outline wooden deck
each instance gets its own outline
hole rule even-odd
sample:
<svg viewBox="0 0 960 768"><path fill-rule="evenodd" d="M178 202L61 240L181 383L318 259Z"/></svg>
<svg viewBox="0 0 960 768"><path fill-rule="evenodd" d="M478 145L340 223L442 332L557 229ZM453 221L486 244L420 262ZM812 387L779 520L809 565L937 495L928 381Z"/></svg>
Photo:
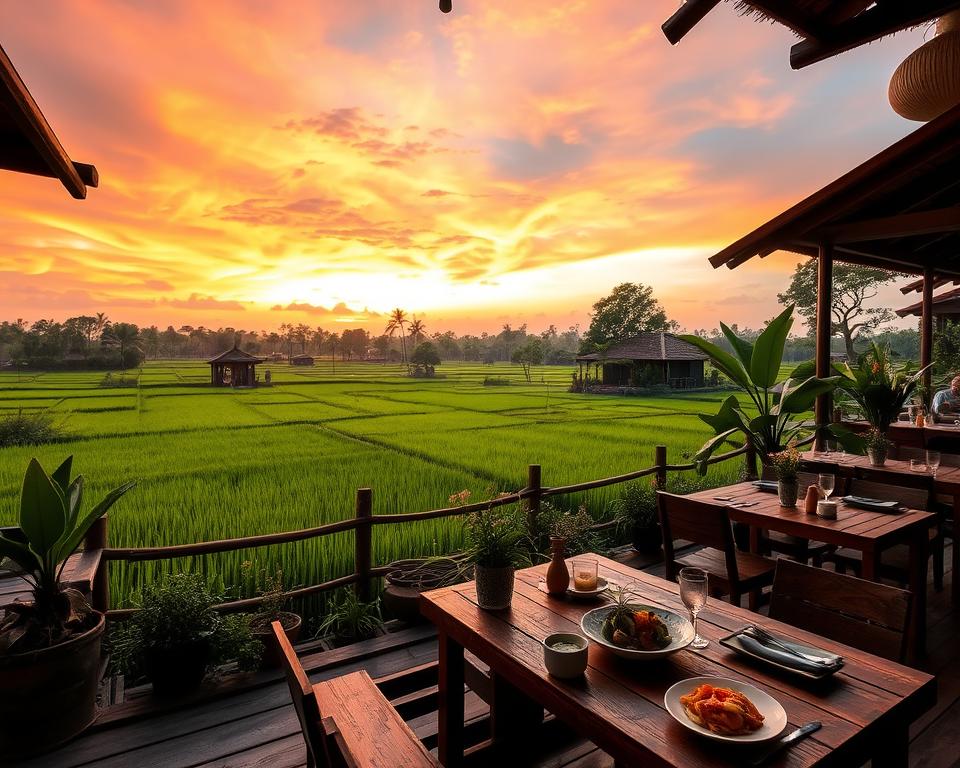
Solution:
<svg viewBox="0 0 960 768"><path fill-rule="evenodd" d="M127 690L123 703L108 707L90 730L66 748L19 764L23 768L154 768L298 768L306 765L304 745L286 685L277 672L227 677L220 686L207 686L190 699L166 703L156 701L147 690ZM415 626L342 649L316 650L309 643L299 649L305 667L312 680L324 679L365 668L428 748L435 749L437 733L437 644L432 626ZM960 765L960 615L948 599L954 573L948 573L943 593L930 591L928 657L923 667L938 677L938 705L913 726L910 765L919 768L947 768ZM548 718L536 738L540 743L538 766L554 768L608 768L614 764L607 755L578 737L562 723ZM468 682L466 713L468 744L482 745L488 734L489 707L483 699L485 682L482 675ZM510 764L485 749L475 754L472 765ZM626 554L620 558L653 573L662 573L662 568Z"/></svg>

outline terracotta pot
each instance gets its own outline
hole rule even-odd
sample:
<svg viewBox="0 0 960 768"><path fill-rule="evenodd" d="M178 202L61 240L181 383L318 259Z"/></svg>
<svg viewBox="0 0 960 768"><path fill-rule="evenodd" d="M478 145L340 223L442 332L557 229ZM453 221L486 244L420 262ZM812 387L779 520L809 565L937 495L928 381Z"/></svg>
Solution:
<svg viewBox="0 0 960 768"><path fill-rule="evenodd" d="M501 610L510 607L514 586L514 566L498 567L486 567L479 564L475 566L476 586L479 607L488 610Z"/></svg>
<svg viewBox="0 0 960 768"><path fill-rule="evenodd" d="M251 625L252 635L260 640L265 648L261 657L261 668L279 668L283 662L283 655L279 645L272 631L271 622L267 622L265 628L259 625ZM282 625L286 636L291 645L298 640L302 626L302 617L292 612L279 612L278 619Z"/></svg>
<svg viewBox="0 0 960 768"><path fill-rule="evenodd" d="M144 652L144 669L153 686L154 694L160 696L176 696L188 693L198 688L204 678L210 655L210 644L208 638L204 637L183 644L167 647L146 648Z"/></svg>
<svg viewBox="0 0 960 768"><path fill-rule="evenodd" d="M781 480L777 483L780 506L789 508L796 507L799 493L799 486L798 482L795 478L794 480Z"/></svg>
<svg viewBox="0 0 960 768"><path fill-rule="evenodd" d="M568 589L570 577L564 557L565 553L565 539L557 537L550 537L552 558L546 574L546 585L548 593L552 595L564 595Z"/></svg>
<svg viewBox="0 0 960 768"><path fill-rule="evenodd" d="M97 716L96 699L100 676L101 657L101 642L105 624L103 614L98 614L99 620L94 627L64 643L45 649L16 654L0 654L0 754L4 765L6 759L50 750L59 746L85 730Z"/></svg>

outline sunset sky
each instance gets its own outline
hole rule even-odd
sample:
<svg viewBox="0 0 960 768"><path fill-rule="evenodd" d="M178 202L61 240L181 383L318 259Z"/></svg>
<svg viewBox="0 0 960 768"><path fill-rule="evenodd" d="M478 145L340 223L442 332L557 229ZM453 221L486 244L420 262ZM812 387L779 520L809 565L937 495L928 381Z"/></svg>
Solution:
<svg viewBox="0 0 960 768"><path fill-rule="evenodd" d="M681 0L456 0L453 14L441 15L434 0L231 2L180 0L34 0L2 3L0 40L72 158L98 166L102 185L77 202L56 181L0 172L0 319L57 318L98 311L141 324L272 329L285 322L382 330L384 313L397 305L424 318L429 330L496 331L503 322L587 326L590 305L619 281L651 284L670 316L691 330L724 321L756 326L771 315L798 257L782 254L731 271L711 269L707 256L918 126L894 115L886 100L886 85L895 66L925 39L923 29L906 32L794 73L787 62L792 35L782 27L743 20L724 2L674 48L658 29ZM908 303L892 288L886 302Z"/></svg>

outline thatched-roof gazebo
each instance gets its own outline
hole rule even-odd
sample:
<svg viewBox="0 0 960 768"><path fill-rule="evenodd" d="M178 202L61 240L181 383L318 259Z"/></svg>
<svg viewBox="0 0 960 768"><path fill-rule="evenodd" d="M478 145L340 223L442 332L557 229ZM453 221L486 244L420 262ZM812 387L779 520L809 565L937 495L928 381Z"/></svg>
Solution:
<svg viewBox="0 0 960 768"><path fill-rule="evenodd" d="M640 381L651 381L677 388L702 387L704 379L704 361L708 358L698 348L668 333L658 332L646 332L613 344L604 351L576 356L576 360L579 365L579 376L582 386L584 366L595 365L601 369L601 384L605 386L637 386Z"/></svg>
<svg viewBox="0 0 960 768"><path fill-rule="evenodd" d="M236 345L231 349L208 361L211 368L211 385L216 386L247 387L256 386L257 382L255 368L257 364L265 362L264 358L259 358L241 350Z"/></svg>

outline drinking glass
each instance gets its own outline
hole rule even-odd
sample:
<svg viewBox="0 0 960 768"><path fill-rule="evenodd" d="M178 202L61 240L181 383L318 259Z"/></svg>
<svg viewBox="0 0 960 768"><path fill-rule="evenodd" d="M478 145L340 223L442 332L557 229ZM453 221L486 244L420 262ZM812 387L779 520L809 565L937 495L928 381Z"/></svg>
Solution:
<svg viewBox="0 0 960 768"><path fill-rule="evenodd" d="M835 476L832 474L818 474L818 486L822 493L825 500L828 500L835 487Z"/></svg>
<svg viewBox="0 0 960 768"><path fill-rule="evenodd" d="M598 585L598 562L595 560L573 560L574 589L578 591L592 591L597 589Z"/></svg>
<svg viewBox="0 0 960 768"><path fill-rule="evenodd" d="M709 645L709 641L699 636L697 629L697 616L705 604L707 598L708 574L705 570L693 567L681 568L678 579L680 586L680 595L683 602L690 612L695 636L690 646L694 648L704 648Z"/></svg>
<svg viewBox="0 0 960 768"><path fill-rule="evenodd" d="M941 461L941 455L939 451L933 450L926 450L926 463L934 478L937 476L937 472Z"/></svg>

